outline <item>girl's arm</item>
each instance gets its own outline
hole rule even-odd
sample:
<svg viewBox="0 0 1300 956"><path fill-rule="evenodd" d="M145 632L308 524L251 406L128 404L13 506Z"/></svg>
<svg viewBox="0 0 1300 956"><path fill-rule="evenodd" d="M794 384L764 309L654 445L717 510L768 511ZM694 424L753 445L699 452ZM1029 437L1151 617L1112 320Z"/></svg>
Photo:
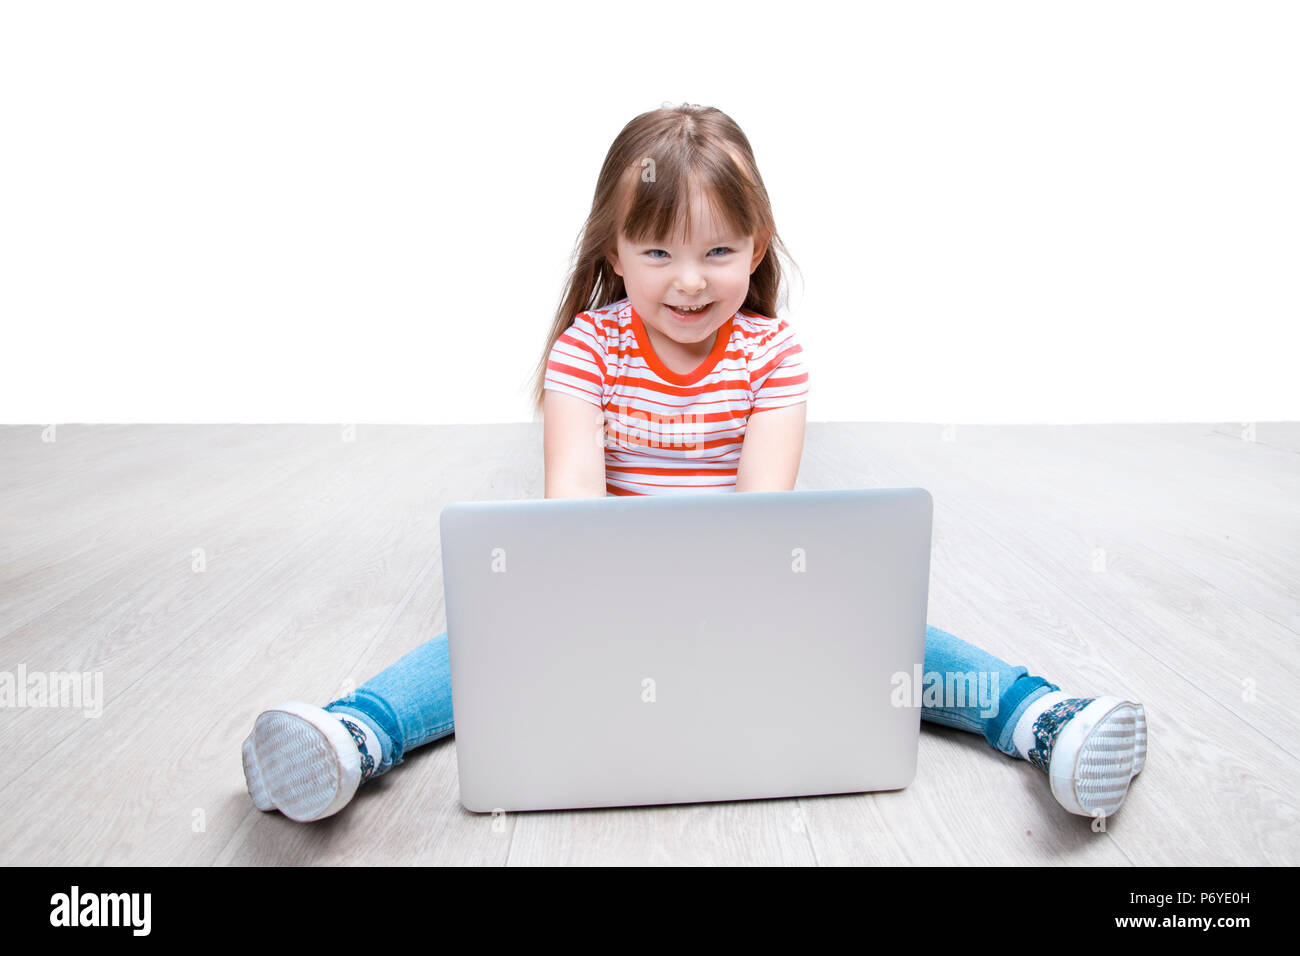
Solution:
<svg viewBox="0 0 1300 956"><path fill-rule="evenodd" d="M606 493L605 458L604 452L605 428L604 410L573 395L548 389L543 397L545 475L545 498L604 497Z"/></svg>
<svg viewBox="0 0 1300 956"><path fill-rule="evenodd" d="M751 411L744 437L737 475L736 492L786 491L793 490L797 476L803 447L806 416L806 401L795 405L774 409Z"/></svg>

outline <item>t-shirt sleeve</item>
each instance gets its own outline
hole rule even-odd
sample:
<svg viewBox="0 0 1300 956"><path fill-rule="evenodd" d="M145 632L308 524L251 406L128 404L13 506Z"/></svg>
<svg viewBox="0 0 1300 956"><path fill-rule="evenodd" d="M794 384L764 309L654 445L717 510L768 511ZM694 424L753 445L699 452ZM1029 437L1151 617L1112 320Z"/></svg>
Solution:
<svg viewBox="0 0 1300 956"><path fill-rule="evenodd" d="M809 376L803 360L803 351L793 330L782 318L771 333L760 338L753 348L750 360L750 378L754 411L779 408L807 401L809 389Z"/></svg>
<svg viewBox="0 0 1300 956"><path fill-rule="evenodd" d="M543 388L573 395L598 407L604 407L604 385L606 368L604 337L601 329L586 311L576 315L573 323L555 342L548 357Z"/></svg>

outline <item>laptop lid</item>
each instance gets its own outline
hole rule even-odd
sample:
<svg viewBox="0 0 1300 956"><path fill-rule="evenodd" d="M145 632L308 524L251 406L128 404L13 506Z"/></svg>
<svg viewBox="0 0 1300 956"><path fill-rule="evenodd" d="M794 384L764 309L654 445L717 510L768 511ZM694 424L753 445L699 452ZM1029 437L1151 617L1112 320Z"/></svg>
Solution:
<svg viewBox="0 0 1300 956"><path fill-rule="evenodd" d="M479 812L700 802L895 789L909 785L915 774L921 708L895 705L897 679L924 662L933 499L923 488L901 488L451 502L443 508L440 525L461 804Z"/></svg>

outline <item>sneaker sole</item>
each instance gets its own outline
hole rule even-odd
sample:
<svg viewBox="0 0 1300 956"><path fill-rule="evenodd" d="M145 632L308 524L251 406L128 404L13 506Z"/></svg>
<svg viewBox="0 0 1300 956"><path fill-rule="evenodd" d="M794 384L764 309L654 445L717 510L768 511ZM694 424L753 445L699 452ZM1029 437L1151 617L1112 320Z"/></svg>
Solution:
<svg viewBox="0 0 1300 956"><path fill-rule="evenodd" d="M359 761L351 761L340 756L357 753L356 743L340 720L322 709L297 702L287 702L260 714L249 737L243 743L242 756L248 790L255 807L264 811L278 809L286 816L298 822L311 822L337 813L349 802L360 784L361 771Z"/></svg>
<svg viewBox="0 0 1300 956"><path fill-rule="evenodd" d="M1075 753L1074 761L1058 768L1054 760L1049 773L1053 795L1069 812L1090 817L1114 815L1124 803L1132 779L1144 768L1147 748L1147 726L1144 708L1141 704L1116 698L1099 698L1069 721L1053 749L1061 755Z"/></svg>

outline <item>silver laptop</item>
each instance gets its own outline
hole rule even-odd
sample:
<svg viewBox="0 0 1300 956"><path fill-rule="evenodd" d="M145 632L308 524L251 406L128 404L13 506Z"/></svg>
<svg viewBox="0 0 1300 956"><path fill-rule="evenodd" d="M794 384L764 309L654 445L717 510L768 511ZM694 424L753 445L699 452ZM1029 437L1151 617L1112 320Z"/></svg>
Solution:
<svg viewBox="0 0 1300 956"><path fill-rule="evenodd" d="M923 665L933 499L921 488L451 502L441 513L441 543L461 803L476 812L645 805L800 796L903 788L915 775L920 719L919 694L898 691Z"/></svg>

